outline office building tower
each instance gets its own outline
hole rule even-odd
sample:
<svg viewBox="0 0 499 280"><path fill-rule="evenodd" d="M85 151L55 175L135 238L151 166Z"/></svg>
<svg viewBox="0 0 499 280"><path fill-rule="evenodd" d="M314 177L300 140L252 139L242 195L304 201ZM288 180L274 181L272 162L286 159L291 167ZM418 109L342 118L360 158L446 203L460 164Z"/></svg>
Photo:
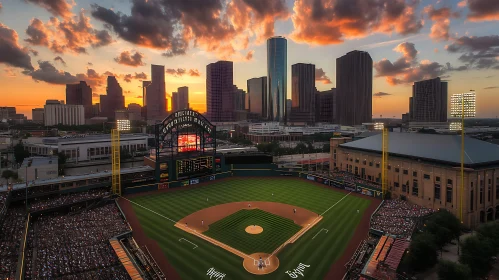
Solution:
<svg viewBox="0 0 499 280"><path fill-rule="evenodd" d="M287 86L287 40L283 37L278 36L267 39L267 79L268 87L266 99L266 107L267 113L265 114L268 121L285 122L287 113L286 110Z"/></svg>
<svg viewBox="0 0 499 280"><path fill-rule="evenodd" d="M338 106L336 107L338 110L338 123L344 125L359 125L372 122L372 90L373 76L372 71L373 67L373 63L372 59L368 53L363 51L351 51L345 55L336 59L336 78L338 97L337 95Z"/></svg>
<svg viewBox="0 0 499 280"><path fill-rule="evenodd" d="M188 101L189 96L188 87L186 86L182 87L179 87L177 91L178 95L177 104L179 110L188 109L189 109L189 99Z"/></svg>
<svg viewBox="0 0 499 280"><path fill-rule="evenodd" d="M315 107L316 103L315 96L316 89L315 88L315 65L311 64L298 63L293 65L292 66L292 102L290 120L292 122L298 122L312 124L315 122Z"/></svg>
<svg viewBox="0 0 499 280"><path fill-rule="evenodd" d="M229 122L234 120L234 101L233 78L233 61L219 61L208 65L207 64L206 90L207 118L212 122Z"/></svg>
<svg viewBox="0 0 499 280"><path fill-rule="evenodd" d="M472 92L453 94L451 96L451 109L450 116L454 118L461 118L463 114L463 108L464 110L464 118L476 117L476 94L473 90Z"/></svg>
<svg viewBox="0 0 499 280"><path fill-rule="evenodd" d="M254 78L247 80L247 99L248 101L247 108L250 113L260 117L267 118L267 99L266 101L267 93L267 77L261 77L259 78Z"/></svg>
<svg viewBox="0 0 499 280"><path fill-rule="evenodd" d="M146 89L146 93L147 119L152 121L157 120L162 120L166 115L167 108L168 108L166 99L165 76L165 67L162 65L151 65L151 83Z"/></svg>
<svg viewBox="0 0 499 280"><path fill-rule="evenodd" d="M125 102L122 89L117 80L115 76L108 76L107 81L106 95L100 95L100 112L101 110L100 116L109 118L110 119L114 118L116 110L121 110L125 108Z"/></svg>
<svg viewBox="0 0 499 280"><path fill-rule="evenodd" d="M179 110L178 105L178 93L176 92L172 92L171 105L172 110L170 111L175 112Z"/></svg>
<svg viewBox="0 0 499 280"><path fill-rule="evenodd" d="M433 79L415 82L413 86L412 105L410 109L412 122L447 122L447 82L442 82L440 78Z"/></svg>
<svg viewBox="0 0 499 280"><path fill-rule="evenodd" d="M316 91L316 105L315 114L316 112L315 120L316 122L333 123L337 123L337 117L336 115L337 111L335 107L336 105L336 100L337 96L336 92L336 88L332 88L332 89L324 91Z"/></svg>
<svg viewBox="0 0 499 280"><path fill-rule="evenodd" d="M85 125L84 105L72 105L62 104L59 102L52 100L47 100L46 104L44 107L45 116L44 114L44 126L53 126L61 124L64 125Z"/></svg>
<svg viewBox="0 0 499 280"><path fill-rule="evenodd" d="M66 104L71 105L83 105L85 109L84 108L85 114L85 118L89 118L93 117L92 102L92 89L85 81L81 81L77 84L66 84Z"/></svg>
<svg viewBox="0 0 499 280"><path fill-rule="evenodd" d="M142 84L143 95L142 97L143 103L142 107L148 106L147 105L147 88L151 85L151 81L143 81Z"/></svg>
<svg viewBox="0 0 499 280"><path fill-rule="evenodd" d="M16 114L16 108L14 107L0 107L0 121L5 119L6 120L13 118Z"/></svg>
<svg viewBox="0 0 499 280"><path fill-rule="evenodd" d="M34 123L38 123L43 124L44 122L44 115L45 113L44 108L33 108L32 111L32 120Z"/></svg>

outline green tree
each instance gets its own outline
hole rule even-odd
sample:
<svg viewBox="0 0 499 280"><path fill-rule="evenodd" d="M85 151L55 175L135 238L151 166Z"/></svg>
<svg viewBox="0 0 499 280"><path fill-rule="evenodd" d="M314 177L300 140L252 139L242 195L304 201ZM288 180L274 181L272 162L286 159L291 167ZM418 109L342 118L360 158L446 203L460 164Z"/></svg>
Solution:
<svg viewBox="0 0 499 280"><path fill-rule="evenodd" d="M477 232L478 236L482 239L488 239L491 243L493 246L496 253L499 251L499 223L495 223L491 222L493 223L488 223L480 225L477 230Z"/></svg>
<svg viewBox="0 0 499 280"><path fill-rule="evenodd" d="M462 264L468 265L471 269L473 276L478 277L482 277L487 275L491 267L492 257L496 254L492 244L488 238L481 238L478 236L470 236L462 242L461 251L461 255L459 259Z"/></svg>
<svg viewBox="0 0 499 280"><path fill-rule="evenodd" d="M429 217L425 223L425 228L427 232L431 233L435 236L435 240L437 247L442 248L446 244L457 238L460 234L461 226L459 219L447 210L442 210Z"/></svg>
<svg viewBox="0 0 499 280"><path fill-rule="evenodd" d="M29 157L29 152L25 150L22 141L18 141L20 142L18 144L14 146L14 154L15 160L18 164L22 163L25 158L28 157Z"/></svg>
<svg viewBox="0 0 499 280"><path fill-rule="evenodd" d="M469 266L450 261L442 260L440 260L438 267L438 276L440 280L468 280L472 279L471 270Z"/></svg>
<svg viewBox="0 0 499 280"><path fill-rule="evenodd" d="M13 172L15 171L9 170L4 170L1 175L1 177L5 179L7 181L7 185L9 183L9 179L11 178L16 179L17 177L17 173Z"/></svg>
<svg viewBox="0 0 499 280"><path fill-rule="evenodd" d="M411 269L415 271L422 271L431 267L437 263L437 246L435 242L435 237L429 233L425 232L416 236L411 243L409 247L409 251L404 260Z"/></svg>

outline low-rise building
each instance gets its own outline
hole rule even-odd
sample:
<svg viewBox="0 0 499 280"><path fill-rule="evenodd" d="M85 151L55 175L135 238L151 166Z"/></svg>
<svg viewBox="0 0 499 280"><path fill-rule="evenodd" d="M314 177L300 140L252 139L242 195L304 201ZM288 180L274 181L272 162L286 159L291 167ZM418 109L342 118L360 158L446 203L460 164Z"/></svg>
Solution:
<svg viewBox="0 0 499 280"><path fill-rule="evenodd" d="M457 135L447 135L412 133L389 133L389 152L387 170L387 184L392 197L405 199L416 204L434 209L443 208L460 217L462 207L463 222L467 226L474 228L480 223L499 219L499 145L492 144L465 136L464 182L462 186L460 173L461 157L461 138ZM339 143L336 139L331 139L331 170L339 170L349 172L361 178L375 182L380 182L382 170L382 133L377 135L351 142Z"/></svg>
<svg viewBox="0 0 499 280"><path fill-rule="evenodd" d="M25 181L44 180L58 178L58 157L28 157L30 158L25 158L18 172L19 174L19 178Z"/></svg>

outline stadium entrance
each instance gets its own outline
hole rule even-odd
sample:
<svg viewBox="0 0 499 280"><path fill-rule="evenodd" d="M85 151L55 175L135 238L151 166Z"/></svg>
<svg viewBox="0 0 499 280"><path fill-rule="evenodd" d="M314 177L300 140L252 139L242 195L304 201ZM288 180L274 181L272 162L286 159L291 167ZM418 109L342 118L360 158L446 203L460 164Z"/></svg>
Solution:
<svg viewBox="0 0 499 280"><path fill-rule="evenodd" d="M155 141L156 145L154 154L156 176L159 183L159 188L168 188L170 183L180 181L184 181L191 184L201 177L209 176L215 172L216 136L216 127L209 122L206 118L196 111L188 110L181 110L173 113L162 122L155 126Z"/></svg>

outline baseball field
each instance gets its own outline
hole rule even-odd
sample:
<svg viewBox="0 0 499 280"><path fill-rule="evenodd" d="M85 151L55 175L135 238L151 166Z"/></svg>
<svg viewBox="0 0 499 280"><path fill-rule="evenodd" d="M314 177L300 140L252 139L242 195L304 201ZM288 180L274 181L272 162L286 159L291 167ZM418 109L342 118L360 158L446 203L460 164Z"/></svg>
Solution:
<svg viewBox="0 0 499 280"><path fill-rule="evenodd" d="M348 260L360 241L367 235L369 217L378 205L379 201L356 194L338 190L302 179L292 178L230 178L172 191L157 192L131 196L119 202L123 209L138 241L147 245L155 258L171 279L291 279L296 277L304 279L340 279L344 272L343 264Z"/></svg>

